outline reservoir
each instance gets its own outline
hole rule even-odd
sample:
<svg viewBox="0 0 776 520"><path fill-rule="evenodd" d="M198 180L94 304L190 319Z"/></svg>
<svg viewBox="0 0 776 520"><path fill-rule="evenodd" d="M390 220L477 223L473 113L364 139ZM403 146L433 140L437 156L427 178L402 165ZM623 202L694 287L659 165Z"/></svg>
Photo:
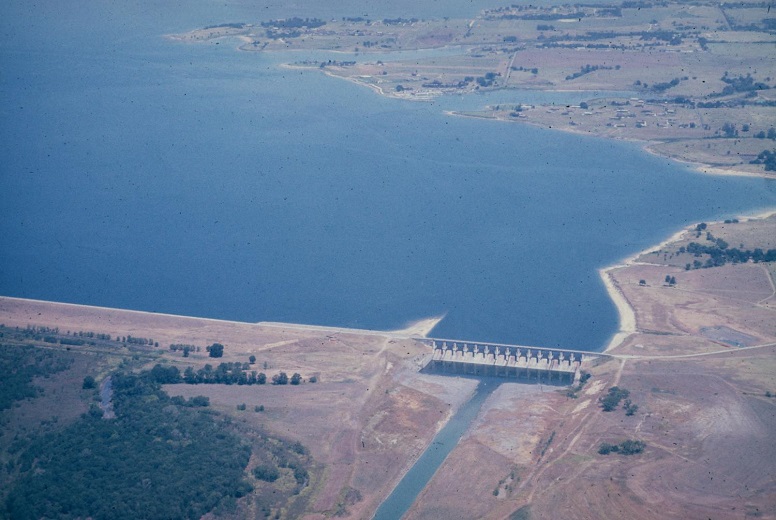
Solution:
<svg viewBox="0 0 776 520"><path fill-rule="evenodd" d="M0 187L5 194L0 225L0 295L245 321L277 321L377 329L399 328L411 320L445 314L433 336L589 350L600 349L617 326L617 317L596 270L654 244L688 223L733 216L776 205L773 182L760 179L712 177L643 152L636 144L581 137L542 129L446 116L442 110L472 109L477 98L445 98L428 104L386 99L367 89L311 71L282 69L278 65L304 57L238 52L233 41L192 45L166 40L163 35L213 24L294 16L353 16L369 9L371 16L433 16L473 16L479 8L500 2L348 3L298 2L292 7L241 2L133 2L64 0L58 3L11 0L0 6L0 61ZM499 92L499 102L520 102L526 94Z"/></svg>

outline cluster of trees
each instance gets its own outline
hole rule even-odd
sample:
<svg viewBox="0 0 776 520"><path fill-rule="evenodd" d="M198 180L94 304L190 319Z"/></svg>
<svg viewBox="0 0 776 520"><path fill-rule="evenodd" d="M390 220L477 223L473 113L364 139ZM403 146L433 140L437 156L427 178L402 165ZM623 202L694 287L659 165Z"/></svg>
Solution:
<svg viewBox="0 0 776 520"><path fill-rule="evenodd" d="M53 374L66 370L72 365L73 359L67 354L55 351L40 349L30 346L20 346L4 344L0 344L0 371L2 375L2 384L0 384L0 411L11 408L16 401L39 396L44 391L32 383L35 377L47 377Z"/></svg>
<svg viewBox="0 0 776 520"><path fill-rule="evenodd" d="M625 455L631 455L641 453L645 449L646 445L643 441L633 440L627 440L617 444L602 443L599 447L598 454L607 455L613 452Z"/></svg>
<svg viewBox="0 0 776 520"><path fill-rule="evenodd" d="M633 402L629 399L625 399L624 403L623 404L623 410L624 408L626 416L631 416L635 414L638 410L638 405L631 403Z"/></svg>
<svg viewBox="0 0 776 520"><path fill-rule="evenodd" d="M578 398L578 392L580 392L584 386L591 377L591 374L587 372L582 372L579 383L575 386L569 389L566 393L567 397L574 398Z"/></svg>
<svg viewBox="0 0 776 520"><path fill-rule="evenodd" d="M73 346L82 346L86 344L86 341L82 339L76 339L65 337L47 335L42 338L45 343L56 344L68 345Z"/></svg>
<svg viewBox="0 0 776 520"><path fill-rule="evenodd" d="M416 18L407 19L399 17L398 18L390 19L387 18L382 20L382 23L386 25L393 25L410 24L418 22L420 19Z"/></svg>
<svg viewBox="0 0 776 520"><path fill-rule="evenodd" d="M502 74L494 72L488 72L483 76L477 77L476 80L477 84L481 87L488 87L492 86L496 78Z"/></svg>
<svg viewBox="0 0 776 520"><path fill-rule="evenodd" d="M670 275L666 275L665 279L665 283L670 286L673 286L677 284L676 279L674 276Z"/></svg>
<svg viewBox="0 0 776 520"><path fill-rule="evenodd" d="M188 357L191 352L199 352L201 347L197 346L188 344L171 344L169 348L171 352L181 351L184 357Z"/></svg>
<svg viewBox="0 0 776 520"><path fill-rule="evenodd" d="M73 332L73 336L81 337L100 340L105 341L111 341L111 334L96 333L91 331L79 331L77 332ZM56 330L58 331L58 327Z"/></svg>
<svg viewBox="0 0 776 520"><path fill-rule="evenodd" d="M221 24L205 26L204 29L228 28L241 29L245 27L245 23L223 23Z"/></svg>
<svg viewBox="0 0 776 520"><path fill-rule="evenodd" d="M150 338L134 337L130 335L122 337L121 341L125 343L133 344L138 345L154 345L158 347L158 343L156 343Z"/></svg>
<svg viewBox="0 0 776 520"><path fill-rule="evenodd" d="M685 77L681 78L675 78L668 82L662 82L653 84L652 87L653 90L659 92L663 92L669 89L679 85L682 80L687 80L689 77Z"/></svg>
<svg viewBox="0 0 776 520"><path fill-rule="evenodd" d="M771 151L765 150L759 154L755 160L750 161L751 164L763 164L766 171L776 171L776 150Z"/></svg>
<svg viewBox="0 0 776 520"><path fill-rule="evenodd" d="M580 19L586 16L585 12L577 11L578 12L560 13L535 13L519 15L517 14L502 14L499 18L506 20L530 20L553 21L564 19Z"/></svg>
<svg viewBox="0 0 776 520"><path fill-rule="evenodd" d="M721 95L730 95L735 93L762 90L766 90L770 88L768 85L762 82L755 82L754 78L749 73L745 76L742 75L735 77L728 76L728 72L726 71L721 79L721 80L727 84L723 89Z"/></svg>
<svg viewBox="0 0 776 520"><path fill-rule="evenodd" d="M254 494L260 500L278 502L277 490L281 489L290 495L296 495L309 485L309 471L312 466L312 460L307 450L298 442L291 442L280 439L268 439L257 447L260 448L254 452L257 463L251 471L258 482ZM288 508L284 517L295 518L303 516L299 506L304 503L296 500L289 508L287 499L285 504L278 504ZM269 512L264 508L265 517L270 517Z"/></svg>
<svg viewBox="0 0 776 520"><path fill-rule="evenodd" d="M206 348L206 350L209 354L209 357L215 358L219 358L223 356L224 349L224 345L218 343L214 343Z"/></svg>
<svg viewBox="0 0 776 520"><path fill-rule="evenodd" d="M7 517L21 520L47 518L133 519L137 518L160 519L178 518L197 519L214 510L233 509L237 499L251 492L252 487L245 479L245 471L252 449L230 431L229 423L203 408L183 405L166 395L148 374L117 373L112 376L115 420L103 420L98 408L61 430L35 439L13 464L19 477L11 488L5 503Z"/></svg>
<svg viewBox="0 0 776 520"><path fill-rule="evenodd" d="M600 398L601 407L604 412L609 412L615 410L623 399L627 399L629 395L629 390L615 386L609 389L606 395Z"/></svg>
<svg viewBox="0 0 776 520"><path fill-rule="evenodd" d="M158 343L151 338L136 337L131 335L123 336L113 336L109 334L90 331L69 331L63 332L57 327L28 326L24 328L17 327L13 328L7 327L0 325L0 337L7 333L12 335L15 339L30 339L52 344L58 344L70 346L97 345L97 341L104 342L112 342L143 346L150 346L159 347Z"/></svg>
<svg viewBox="0 0 776 520"><path fill-rule="evenodd" d="M269 27L276 28L290 29L307 28L311 29L326 25L326 21L316 18L307 18L291 17L293 18L272 20L261 23L262 27L269 28Z"/></svg>
<svg viewBox="0 0 776 520"><path fill-rule="evenodd" d="M572 80L598 70L611 70L616 67L596 65L590 65L588 64L581 67L579 71L565 77L566 80ZM620 66L618 64L615 69L619 70Z"/></svg>
<svg viewBox="0 0 776 520"><path fill-rule="evenodd" d="M776 129L772 128L769 128L767 132L763 131L759 131L752 136L759 139L765 139L776 140Z"/></svg>
<svg viewBox="0 0 776 520"><path fill-rule="evenodd" d="M695 242L691 242L685 247L679 248L679 253L687 252L697 257L704 255L710 255L704 264L701 260L696 260L691 264L686 264L685 269L688 270L702 268L706 268L725 265L727 262L738 263L744 263L750 261L757 263L776 261L776 249L770 249L764 252L760 247L753 250L743 250L736 248L729 248L727 243L721 239L715 239L712 245L705 245Z"/></svg>
<svg viewBox="0 0 776 520"><path fill-rule="evenodd" d="M513 66L512 65L511 70L516 71L523 71L530 72L535 75L539 73L539 69L535 67L530 69L522 66Z"/></svg>
<svg viewBox="0 0 776 520"><path fill-rule="evenodd" d="M197 370L191 367L186 368L182 375L176 366L165 366L158 364L151 369L150 376L154 381L160 384L177 384L181 383L190 384L262 385L267 383L267 376L262 372L250 371L250 364L246 363L235 362L233 363L221 363L215 368L209 364ZM280 372L271 377L271 383L277 385L299 385L304 381L300 373L294 373L290 377L284 372ZM310 377L310 383L318 382L316 377Z"/></svg>

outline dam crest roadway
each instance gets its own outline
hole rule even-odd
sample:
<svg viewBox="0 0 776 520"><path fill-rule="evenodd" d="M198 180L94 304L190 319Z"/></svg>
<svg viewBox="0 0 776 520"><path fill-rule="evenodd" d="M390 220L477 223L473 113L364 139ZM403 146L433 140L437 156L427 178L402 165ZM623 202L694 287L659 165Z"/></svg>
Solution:
<svg viewBox="0 0 776 520"><path fill-rule="evenodd" d="M514 378L523 382L552 382L572 384L580 378L580 368L583 362L607 355L605 354L575 350L541 347L503 344L475 341L428 338L417 338L432 348L433 353L431 359L424 369L430 372L445 372L449 373Z"/></svg>

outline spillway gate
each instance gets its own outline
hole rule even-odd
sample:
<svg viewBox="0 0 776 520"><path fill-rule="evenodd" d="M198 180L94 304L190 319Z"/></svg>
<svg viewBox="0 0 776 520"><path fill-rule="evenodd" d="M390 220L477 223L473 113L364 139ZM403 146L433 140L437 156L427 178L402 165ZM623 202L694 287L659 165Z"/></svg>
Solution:
<svg viewBox="0 0 776 520"><path fill-rule="evenodd" d="M580 367L585 360L601 356L602 354L583 351L552 348L430 338L423 339L433 350L432 358L426 367L428 371L512 378L528 381L543 381L572 384L580 375Z"/></svg>

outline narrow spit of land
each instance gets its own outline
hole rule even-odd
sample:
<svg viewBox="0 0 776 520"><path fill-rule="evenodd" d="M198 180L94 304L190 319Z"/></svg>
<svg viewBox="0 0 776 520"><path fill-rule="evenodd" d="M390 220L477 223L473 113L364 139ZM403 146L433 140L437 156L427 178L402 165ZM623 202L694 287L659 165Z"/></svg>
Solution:
<svg viewBox="0 0 776 520"><path fill-rule="evenodd" d="M722 3L669 1L657 3L633 2L587 5L519 6L486 9L473 19L369 19L362 17L327 20L297 18L224 24L170 36L177 41L206 42L222 38L240 38L242 50L254 52L301 50L336 51L341 59L296 61L285 66L307 68L360 84L388 97L425 101L441 95L510 90L514 99L472 111L451 114L516 122L588 135L642 142L647 151L691 164L707 173L773 177L776 166L776 59L771 49L776 41L770 6L761 2ZM536 104L520 101L525 90L577 92L607 91L612 94L569 104ZM406 57L406 51L442 49L440 54ZM368 59L377 52L380 58Z"/></svg>

